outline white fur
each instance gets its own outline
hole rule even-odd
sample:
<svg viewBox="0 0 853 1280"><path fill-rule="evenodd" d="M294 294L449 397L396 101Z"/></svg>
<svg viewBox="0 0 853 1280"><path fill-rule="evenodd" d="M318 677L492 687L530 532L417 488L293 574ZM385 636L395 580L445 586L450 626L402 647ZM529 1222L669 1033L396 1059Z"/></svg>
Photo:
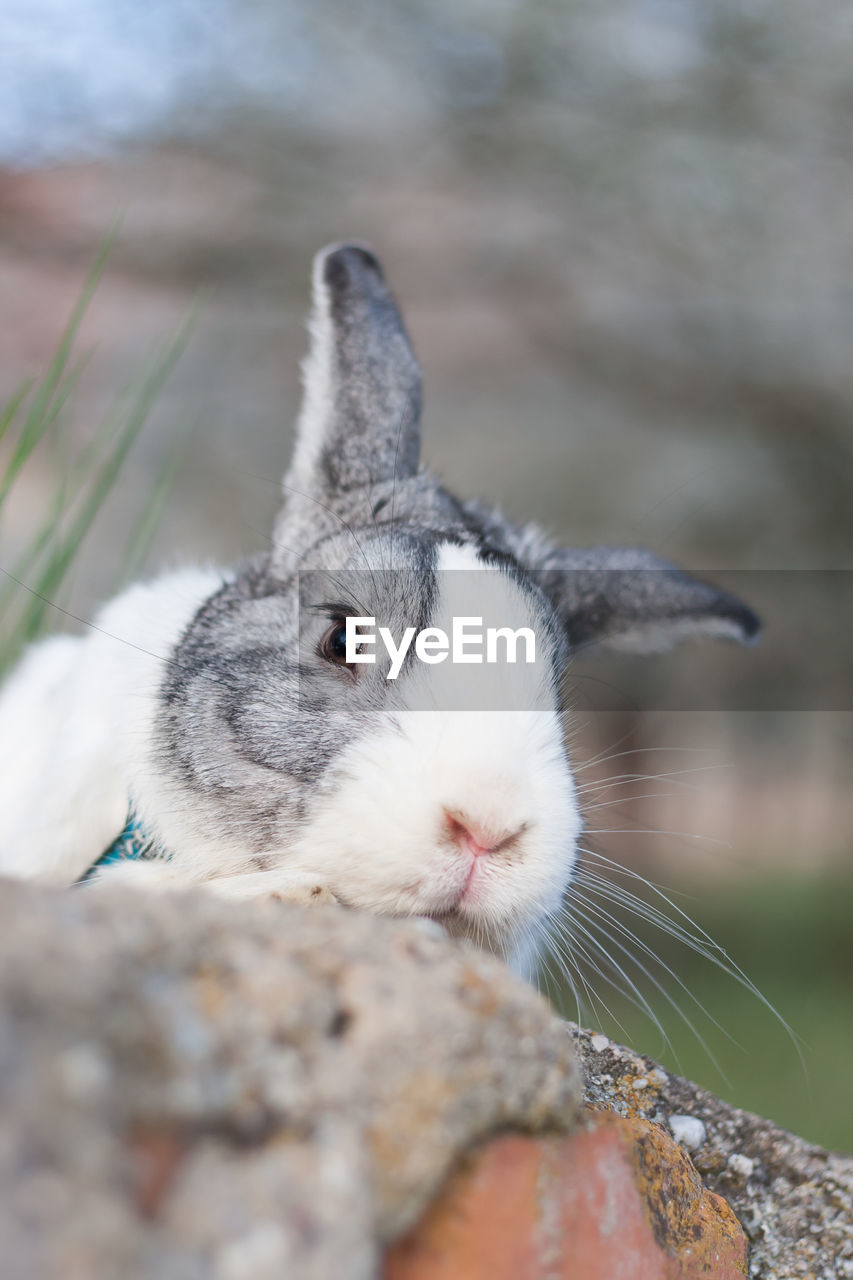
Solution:
<svg viewBox="0 0 853 1280"><path fill-rule="evenodd" d="M312 275L313 308L308 327L311 339L308 354L302 362L303 400L297 425L293 459L283 484L285 499L290 492L302 493L310 489L312 475L323 446L327 425L332 412L334 379L333 375L334 349L329 293L323 279L323 264L319 254L314 263Z"/></svg>
<svg viewBox="0 0 853 1280"><path fill-rule="evenodd" d="M65 886L80 877L123 828L131 795L144 778L156 692L175 643L199 606L222 582L222 574L195 568L170 574L152 583L133 586L103 610L87 636L52 638L29 651L0 692L0 775L4 803L0 806L0 873Z"/></svg>
<svg viewBox="0 0 853 1280"><path fill-rule="evenodd" d="M391 718L357 748L334 795L317 807L310 825L288 859L288 873L311 874L345 903L388 914L442 915L451 908L469 872L469 862L446 832L444 811L460 814L496 834L524 829L512 851L478 858L478 900L462 910L467 920L481 924L484 941L514 951L531 931L538 934L544 916L556 907L569 881L580 823L555 712L410 711Z"/></svg>

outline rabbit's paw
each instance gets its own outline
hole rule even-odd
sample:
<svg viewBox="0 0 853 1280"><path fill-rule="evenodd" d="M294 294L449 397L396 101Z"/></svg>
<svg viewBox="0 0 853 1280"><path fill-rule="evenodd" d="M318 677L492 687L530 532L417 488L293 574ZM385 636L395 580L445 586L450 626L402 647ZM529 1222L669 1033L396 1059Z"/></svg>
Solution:
<svg viewBox="0 0 853 1280"><path fill-rule="evenodd" d="M245 900L258 897L271 900L302 905L343 905L327 887L314 877L300 873L294 874L278 867L260 872L248 873L215 878L205 883L207 889L219 896L235 900Z"/></svg>
<svg viewBox="0 0 853 1280"><path fill-rule="evenodd" d="M327 888L319 883L312 885L298 885L291 888L274 890L268 895L272 900L294 904L310 906L319 905L324 906L333 905L338 906L342 905L339 899Z"/></svg>

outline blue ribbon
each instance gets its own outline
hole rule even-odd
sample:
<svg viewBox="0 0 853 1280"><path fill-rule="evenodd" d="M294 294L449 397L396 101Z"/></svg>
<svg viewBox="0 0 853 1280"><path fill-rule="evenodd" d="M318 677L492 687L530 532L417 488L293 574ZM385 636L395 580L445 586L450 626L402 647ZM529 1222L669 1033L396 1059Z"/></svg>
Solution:
<svg viewBox="0 0 853 1280"><path fill-rule="evenodd" d="M84 883L102 868L124 861L149 860L164 857L163 853L145 830L137 815L131 810L124 828L116 839L80 879L77 883Z"/></svg>

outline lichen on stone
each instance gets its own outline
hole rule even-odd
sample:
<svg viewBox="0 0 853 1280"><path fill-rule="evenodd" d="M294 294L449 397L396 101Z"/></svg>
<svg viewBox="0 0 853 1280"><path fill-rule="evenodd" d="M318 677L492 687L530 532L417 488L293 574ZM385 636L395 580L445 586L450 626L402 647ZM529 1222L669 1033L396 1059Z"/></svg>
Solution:
<svg viewBox="0 0 853 1280"><path fill-rule="evenodd" d="M824 1151L756 1116L733 1107L693 1083L662 1072L653 1061L613 1043L597 1049L598 1035L571 1027L584 1069L586 1103L590 1108L612 1110L621 1115L642 1118L664 1127L678 1117L700 1120L705 1132L704 1141L689 1154L705 1185L730 1203L750 1240L749 1275L757 1280L845 1280L853 1275L853 1158ZM654 1087L637 1093L632 1083L638 1074L647 1076Z"/></svg>

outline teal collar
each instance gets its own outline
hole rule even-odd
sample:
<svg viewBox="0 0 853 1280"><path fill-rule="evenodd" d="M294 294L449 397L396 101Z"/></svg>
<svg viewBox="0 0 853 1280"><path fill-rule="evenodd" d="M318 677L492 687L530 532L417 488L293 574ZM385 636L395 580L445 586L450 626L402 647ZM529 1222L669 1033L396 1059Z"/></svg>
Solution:
<svg viewBox="0 0 853 1280"><path fill-rule="evenodd" d="M138 817L131 808L125 826L121 833L80 879L77 883L84 883L105 867L125 861L161 859L165 856L147 832Z"/></svg>

